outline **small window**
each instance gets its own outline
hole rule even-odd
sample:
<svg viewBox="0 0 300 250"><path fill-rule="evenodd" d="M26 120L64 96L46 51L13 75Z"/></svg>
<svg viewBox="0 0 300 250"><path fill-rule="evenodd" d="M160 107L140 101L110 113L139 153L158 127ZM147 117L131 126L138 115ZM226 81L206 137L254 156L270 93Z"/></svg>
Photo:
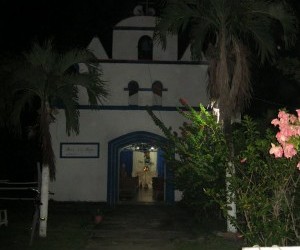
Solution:
<svg viewBox="0 0 300 250"><path fill-rule="evenodd" d="M162 96L163 86L161 82L160 81L156 81L152 84L153 100L153 105L160 106L162 105Z"/></svg>
<svg viewBox="0 0 300 250"><path fill-rule="evenodd" d="M132 81L128 83L129 100L128 103L130 105L138 105L138 96L139 86L137 82L136 81Z"/></svg>
<svg viewBox="0 0 300 250"><path fill-rule="evenodd" d="M141 60L152 60L153 56L153 43L152 39L148 36L143 36L139 39L138 46L138 59Z"/></svg>

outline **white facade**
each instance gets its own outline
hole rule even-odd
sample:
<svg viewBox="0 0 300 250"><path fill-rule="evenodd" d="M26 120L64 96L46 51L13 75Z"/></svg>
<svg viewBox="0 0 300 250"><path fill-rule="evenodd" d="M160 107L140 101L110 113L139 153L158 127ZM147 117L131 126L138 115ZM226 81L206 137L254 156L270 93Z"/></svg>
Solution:
<svg viewBox="0 0 300 250"><path fill-rule="evenodd" d="M107 54L98 38L94 38L88 47L97 57L110 94L105 102L94 110L89 109L86 92L80 92L80 135L67 137L65 130L65 122L64 111L60 111L57 121L51 126L52 139L56 160L57 169L56 180L51 185L51 189L55 194L52 199L60 201L107 201L109 190L108 184L110 180L111 162L118 159L116 154L110 155L109 143L117 138L132 133L142 131L153 134L163 136L160 130L154 123L147 113L146 106L153 106L156 114L167 126L171 126L175 129L182 125L183 119L176 110L179 105L179 98L184 98L191 106L198 106L200 102L205 105L209 102L206 93L206 73L207 65L203 63L190 61L189 52L184 53L184 60L177 59L177 37L169 37L165 52L159 45L153 45L152 59L139 59L139 42L141 37L146 36L152 39L155 25L155 18L150 16L134 16L122 21L115 26L113 34L112 58L108 58ZM99 155L94 158L61 158L61 143L99 143ZM128 84L132 81L138 83L138 92L129 98ZM162 84L162 95L158 96L152 92L152 84L157 81ZM84 66L80 70L85 71Z"/></svg>

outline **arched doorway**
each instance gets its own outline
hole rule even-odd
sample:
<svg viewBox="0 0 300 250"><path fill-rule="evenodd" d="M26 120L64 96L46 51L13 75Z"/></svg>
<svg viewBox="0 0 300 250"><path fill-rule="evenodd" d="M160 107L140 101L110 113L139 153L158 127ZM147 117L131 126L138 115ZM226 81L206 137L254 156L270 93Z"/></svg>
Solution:
<svg viewBox="0 0 300 250"><path fill-rule="evenodd" d="M128 145L136 143L158 144L166 142L167 139L163 137L150 132L142 131L137 131L139 132L134 132L126 134L112 140L108 144L108 175L107 198L107 202L112 206L119 202L119 163L120 165L119 158L119 153L121 149ZM172 176L171 172L166 165L165 184L165 197L164 199L166 203L170 203L174 202L174 188L171 180Z"/></svg>

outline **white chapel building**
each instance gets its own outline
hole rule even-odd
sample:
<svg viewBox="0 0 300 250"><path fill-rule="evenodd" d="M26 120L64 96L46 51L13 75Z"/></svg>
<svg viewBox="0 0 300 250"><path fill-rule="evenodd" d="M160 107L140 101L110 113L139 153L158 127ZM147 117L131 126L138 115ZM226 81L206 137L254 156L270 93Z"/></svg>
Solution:
<svg viewBox="0 0 300 250"><path fill-rule="evenodd" d="M180 198L171 181L172 173L163 158L163 153L159 146L165 139L161 131L154 123L146 111L148 105L154 112L166 125L176 129L182 125L183 118L176 110L180 106L179 99L183 98L192 106L198 107L200 103L207 105L208 99L206 90L207 84L207 62L192 61L189 49L178 59L178 37L174 36L167 38L167 47L164 51L161 46L153 41L155 22L155 16L136 15L121 21L114 26L113 31L112 58L109 58L99 38L95 37L90 43L88 47L98 59L109 94L107 100L92 109L88 104L87 95L83 90L80 94L80 134L76 136L67 136L65 128L65 121L64 112L59 112L58 119L51 126L52 141L55 154L57 171L55 181L51 183L50 189L55 193L52 198L58 201L83 201L106 202L112 205L124 202L163 202L170 203ZM85 67L81 64L80 71L85 71Z"/></svg>

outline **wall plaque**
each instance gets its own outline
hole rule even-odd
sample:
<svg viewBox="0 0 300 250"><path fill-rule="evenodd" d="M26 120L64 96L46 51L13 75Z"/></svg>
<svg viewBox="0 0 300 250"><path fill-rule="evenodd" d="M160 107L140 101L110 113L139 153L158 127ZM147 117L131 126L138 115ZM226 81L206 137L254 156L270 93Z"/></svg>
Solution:
<svg viewBox="0 0 300 250"><path fill-rule="evenodd" d="M99 158L99 143L60 143L60 158Z"/></svg>

